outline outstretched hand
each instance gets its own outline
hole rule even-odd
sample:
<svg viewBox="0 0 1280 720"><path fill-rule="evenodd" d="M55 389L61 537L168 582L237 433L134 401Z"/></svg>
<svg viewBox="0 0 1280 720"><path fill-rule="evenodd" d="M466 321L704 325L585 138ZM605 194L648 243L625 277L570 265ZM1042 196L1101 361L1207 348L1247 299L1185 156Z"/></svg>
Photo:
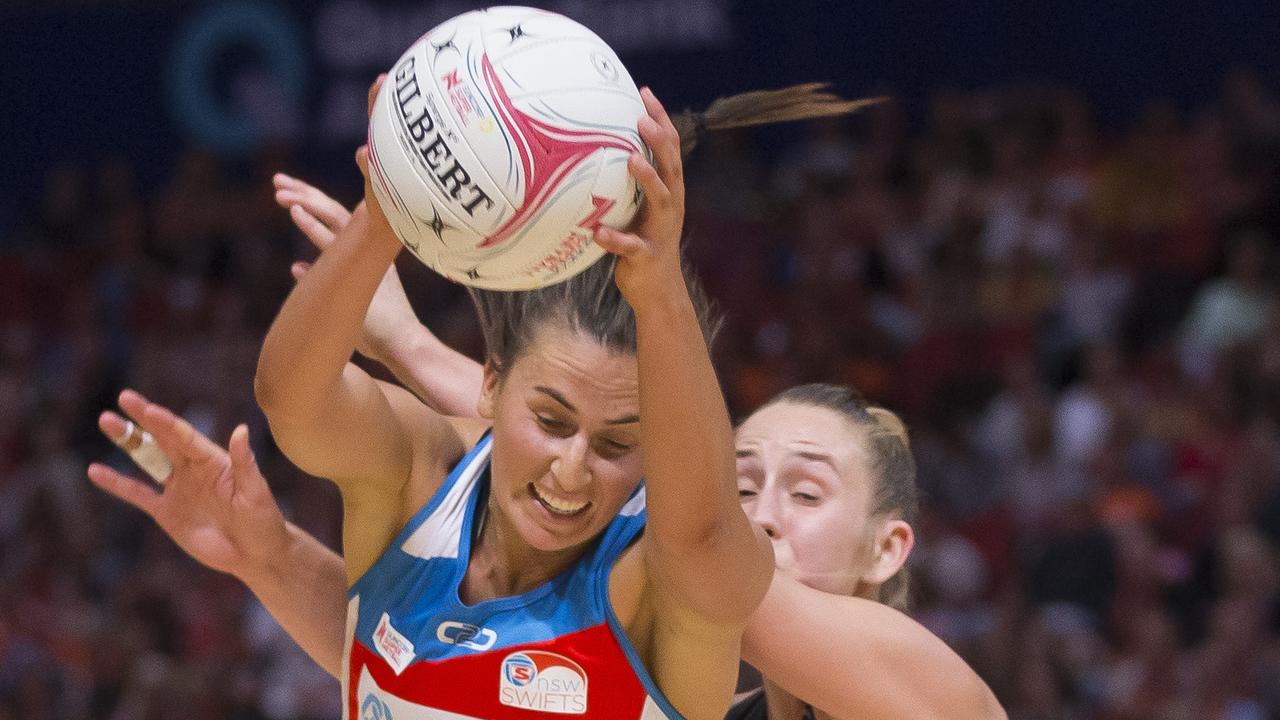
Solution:
<svg viewBox="0 0 1280 720"><path fill-rule="evenodd" d="M249 443L247 426L239 425L230 436L229 453L165 407L152 403L138 393L127 389L119 395L119 405L124 414L153 436L157 445L170 459L174 469L159 491L152 483L131 478L97 462L88 466L88 478L100 488L144 512L187 553L205 566L243 578L262 568L287 541L288 533L283 517L257 465ZM126 418L107 410L99 417L99 427L108 438L120 437L126 429Z"/></svg>
<svg viewBox="0 0 1280 720"><path fill-rule="evenodd" d="M644 193L644 204L630 233L602 226L595 233L595 241L607 251L619 257L614 279L625 298L637 309L650 300L666 296L675 282L683 288L680 254L680 244L685 208L685 194L679 134L667 113L650 89L644 88L640 92L648 114L638 120L638 132L653 154L654 163L650 163L641 153L632 153L627 166Z"/></svg>

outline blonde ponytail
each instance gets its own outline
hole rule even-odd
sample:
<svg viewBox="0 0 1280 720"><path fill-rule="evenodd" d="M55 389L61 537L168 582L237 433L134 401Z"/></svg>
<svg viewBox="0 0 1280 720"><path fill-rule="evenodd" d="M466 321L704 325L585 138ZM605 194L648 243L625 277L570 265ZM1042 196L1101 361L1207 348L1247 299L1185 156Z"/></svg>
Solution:
<svg viewBox="0 0 1280 720"><path fill-rule="evenodd" d="M904 422L893 412L883 407L872 406L867 408L867 412L875 423L878 432L892 436L901 442L904 448L910 451L910 443L907 429Z"/></svg>

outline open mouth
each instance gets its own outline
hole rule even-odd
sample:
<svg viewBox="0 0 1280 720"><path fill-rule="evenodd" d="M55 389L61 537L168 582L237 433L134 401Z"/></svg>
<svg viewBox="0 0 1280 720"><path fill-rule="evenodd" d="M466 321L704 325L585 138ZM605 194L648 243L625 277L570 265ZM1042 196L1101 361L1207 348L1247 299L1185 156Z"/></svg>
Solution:
<svg viewBox="0 0 1280 720"><path fill-rule="evenodd" d="M551 514L562 517L571 517L581 514L591 505L590 501L583 501L575 502L544 494L536 485L529 483L530 494Z"/></svg>

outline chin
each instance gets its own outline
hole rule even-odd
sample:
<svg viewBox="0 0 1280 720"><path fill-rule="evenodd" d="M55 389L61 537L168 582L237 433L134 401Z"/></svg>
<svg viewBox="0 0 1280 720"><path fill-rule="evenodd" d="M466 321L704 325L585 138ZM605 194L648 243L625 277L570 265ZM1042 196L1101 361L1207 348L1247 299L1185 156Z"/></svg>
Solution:
<svg viewBox="0 0 1280 720"><path fill-rule="evenodd" d="M792 571L793 577L802 584L813 589L830 594L844 596L852 596L857 595L857 584L847 579L841 578L835 578L822 574L809 574L803 571Z"/></svg>
<svg viewBox="0 0 1280 720"><path fill-rule="evenodd" d="M518 528L523 540L531 547L537 551L550 553L561 552L585 545L596 537L603 530L594 528L589 517L578 518L576 528L573 523L562 521L556 518L538 517L546 514L539 506L521 508L520 522ZM564 526L555 528L552 523Z"/></svg>

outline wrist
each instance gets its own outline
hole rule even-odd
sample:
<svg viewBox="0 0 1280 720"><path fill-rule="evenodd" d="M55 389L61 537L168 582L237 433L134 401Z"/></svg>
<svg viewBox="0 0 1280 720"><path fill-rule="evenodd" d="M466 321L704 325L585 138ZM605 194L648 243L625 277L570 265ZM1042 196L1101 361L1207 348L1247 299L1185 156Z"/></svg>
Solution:
<svg viewBox="0 0 1280 720"><path fill-rule="evenodd" d="M634 292L627 299L635 314L637 322L641 324L666 325L689 318L697 322L696 312L682 277L674 282L660 282L643 291Z"/></svg>
<svg viewBox="0 0 1280 720"><path fill-rule="evenodd" d="M282 576L290 566L300 541L300 530L291 523L286 522L279 532L271 532L265 537L260 537L249 553L245 555L245 562L234 575L252 589Z"/></svg>
<svg viewBox="0 0 1280 720"><path fill-rule="evenodd" d="M654 314L669 313L691 304L681 264L654 263L640 272L630 272L625 282L619 282L619 289L638 317L641 313Z"/></svg>
<svg viewBox="0 0 1280 720"><path fill-rule="evenodd" d="M359 203L353 211L347 227L355 226L359 231L356 235L362 243L376 246L379 250L396 255L403 245L385 218L380 212L371 212L364 203Z"/></svg>

